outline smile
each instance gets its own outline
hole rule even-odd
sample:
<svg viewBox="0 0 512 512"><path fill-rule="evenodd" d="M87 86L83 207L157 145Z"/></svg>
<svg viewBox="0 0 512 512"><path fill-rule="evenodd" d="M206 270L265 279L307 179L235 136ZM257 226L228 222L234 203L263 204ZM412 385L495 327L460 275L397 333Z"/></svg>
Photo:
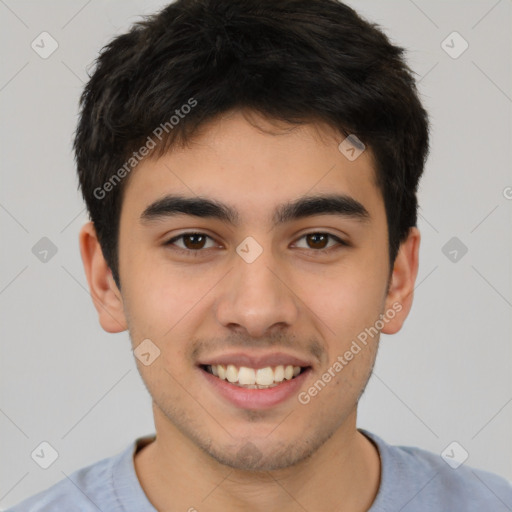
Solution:
<svg viewBox="0 0 512 512"><path fill-rule="evenodd" d="M291 380L307 368L298 366L288 365L280 365L273 367L269 366L262 368L254 368L243 366L239 367L233 364L215 364L213 365L203 365L203 369L207 372L222 380L227 381L233 385L250 389L265 389L275 387L284 381Z"/></svg>

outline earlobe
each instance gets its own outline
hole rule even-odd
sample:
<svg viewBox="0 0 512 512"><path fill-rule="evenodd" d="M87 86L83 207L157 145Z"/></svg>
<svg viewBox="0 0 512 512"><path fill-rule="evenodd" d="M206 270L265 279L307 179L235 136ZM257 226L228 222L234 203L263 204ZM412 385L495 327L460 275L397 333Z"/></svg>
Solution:
<svg viewBox="0 0 512 512"><path fill-rule="evenodd" d="M388 320L381 332L385 334L394 334L401 329L407 317L412 306L414 288L419 266L419 249L421 236L417 227L411 227L409 233L408 237L401 245L397 256L394 265L389 288L385 302L385 314Z"/></svg>
<svg viewBox="0 0 512 512"><path fill-rule="evenodd" d="M93 303L98 313L101 326L106 332L115 333L121 332L127 329L127 325L123 305L122 297L112 276L111 271L106 262L92 222L88 222L81 229L79 235L79 242L81 255Z"/></svg>

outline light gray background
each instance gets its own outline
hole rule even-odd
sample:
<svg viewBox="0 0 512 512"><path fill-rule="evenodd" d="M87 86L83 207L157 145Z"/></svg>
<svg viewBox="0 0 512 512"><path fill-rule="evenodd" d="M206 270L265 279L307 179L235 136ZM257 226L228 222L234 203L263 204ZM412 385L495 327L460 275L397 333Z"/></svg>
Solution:
<svg viewBox="0 0 512 512"><path fill-rule="evenodd" d="M393 41L408 48L408 61L418 76L421 94L432 121L432 150L420 188L420 266L413 308L404 328L394 336L383 335L374 374L360 405L358 425L376 433L390 443L419 446L440 454L454 439L469 452L468 465L490 470L512 479L512 359L511 355L512 281L512 199L511 139L511 42L512 2L508 0L451 1L367 0L348 2L370 20L380 24ZM69 475L72 471L123 450L134 438L154 431L149 397L136 370L127 333L111 335L102 331L88 291L78 247L78 231L87 218L78 188L70 142L76 125L78 97L87 78L86 69L103 45L138 19L139 14L155 12L164 2L115 0L81 2L0 0L1 73L0 80L2 186L0 190L1 254L0 266L1 366L0 426L1 432L0 506L5 508ZM43 471L29 455L44 440L57 449L60 458L48 469ZM59 48L46 61L33 51L30 43L44 30L58 40ZM440 45L455 30L470 44L468 50L455 60ZM45 235L59 248L57 254L44 264L30 250ZM468 247L468 253L454 263L443 254L442 246L455 235Z"/></svg>

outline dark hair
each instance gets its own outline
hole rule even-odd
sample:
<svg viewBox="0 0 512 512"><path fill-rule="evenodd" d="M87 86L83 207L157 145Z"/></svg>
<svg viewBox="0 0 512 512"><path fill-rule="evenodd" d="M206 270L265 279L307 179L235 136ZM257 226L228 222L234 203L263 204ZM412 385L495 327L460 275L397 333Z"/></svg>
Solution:
<svg viewBox="0 0 512 512"><path fill-rule="evenodd" d="M399 247L417 221L417 188L428 152L429 127L427 114L419 100L413 75L403 58L404 49L392 44L378 26L363 19L351 8L335 0L178 0L157 13L134 24L130 31L115 38L100 51L95 69L80 99L81 111L74 144L80 186L106 261L119 288L118 259L119 220L124 189L128 179L123 179L136 164L144 146L154 155L162 154L175 144L189 140L205 122L228 110L239 108L259 112L268 118L293 123L324 122L346 136L354 133L370 150L375 160L377 184L383 195L388 223L390 272L393 266Z"/></svg>

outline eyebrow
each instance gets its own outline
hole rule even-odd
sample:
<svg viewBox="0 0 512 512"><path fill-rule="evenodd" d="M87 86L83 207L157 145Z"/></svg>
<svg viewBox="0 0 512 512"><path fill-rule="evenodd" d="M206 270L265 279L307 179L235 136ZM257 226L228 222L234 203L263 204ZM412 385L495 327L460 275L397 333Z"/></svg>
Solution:
<svg viewBox="0 0 512 512"><path fill-rule="evenodd" d="M318 215L335 215L356 220L362 223L368 223L371 219L369 212L359 201L347 195L341 194L329 194L327 195L317 195L303 196L296 200L279 205L274 211L272 218L274 227L291 221ZM149 205L142 213L140 219L143 225L181 214L202 218L216 219L236 227L240 224L240 217L238 211L228 205L213 199L198 197L187 197L179 195L167 195Z"/></svg>

